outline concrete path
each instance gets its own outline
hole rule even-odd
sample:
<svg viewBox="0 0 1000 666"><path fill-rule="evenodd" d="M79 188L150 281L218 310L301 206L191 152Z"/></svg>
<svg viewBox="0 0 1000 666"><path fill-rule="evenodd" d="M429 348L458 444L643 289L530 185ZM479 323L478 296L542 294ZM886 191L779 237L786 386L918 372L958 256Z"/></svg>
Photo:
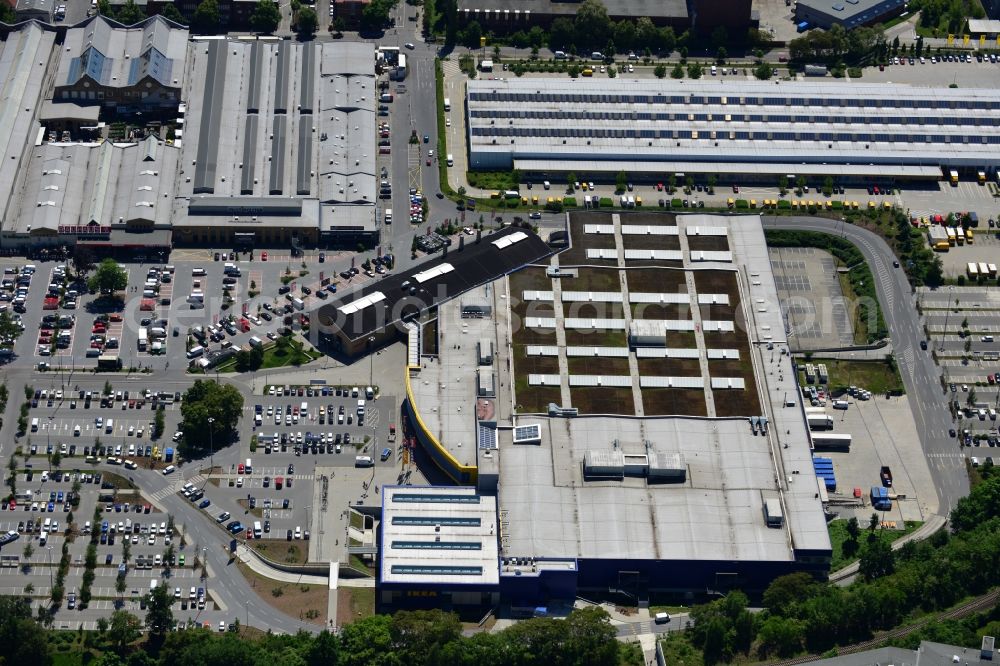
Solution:
<svg viewBox="0 0 1000 666"><path fill-rule="evenodd" d="M558 348L558 365L561 378L560 385L562 407L568 407L572 406L570 389L568 383L569 371L566 350L566 344L565 325L562 304L561 279L557 278L551 280L552 285L554 313L556 324L555 330L556 336L556 344ZM553 255L551 262L552 267L558 267L558 255Z"/></svg>
<svg viewBox="0 0 1000 666"><path fill-rule="evenodd" d="M612 217L617 255L617 263L621 290L623 301L623 313L626 329L626 335L631 330L632 314L625 263L623 236L621 230L621 215L613 212ZM635 415L639 417L644 417L644 405L639 381L635 380L632 384L633 399ZM633 378L640 378L636 354L630 351L627 357L630 374Z"/></svg>

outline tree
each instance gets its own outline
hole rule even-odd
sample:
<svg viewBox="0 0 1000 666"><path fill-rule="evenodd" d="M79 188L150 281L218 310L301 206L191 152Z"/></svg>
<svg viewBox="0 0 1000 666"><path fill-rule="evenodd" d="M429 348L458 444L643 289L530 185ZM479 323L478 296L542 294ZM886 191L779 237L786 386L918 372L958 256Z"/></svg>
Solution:
<svg viewBox="0 0 1000 666"><path fill-rule="evenodd" d="M671 78L676 79L682 79L684 76L684 70L681 64L677 63L673 68L671 72Z"/></svg>
<svg viewBox="0 0 1000 666"><path fill-rule="evenodd" d="M812 591L819 587L814 578L805 572L799 572L778 577L770 585L764 593L762 600L765 608L772 613L778 615L788 615L795 604L803 602L812 596Z"/></svg>
<svg viewBox="0 0 1000 666"><path fill-rule="evenodd" d="M157 440L163 436L165 428L165 422L164 407L160 406L156 411L151 436L152 440Z"/></svg>
<svg viewBox="0 0 1000 666"><path fill-rule="evenodd" d="M85 278L87 274L95 268L95 258L91 249L84 245L77 244L74 247L71 259L71 264L76 275L81 278ZM172 7L174 5L167 5Z"/></svg>
<svg viewBox="0 0 1000 666"><path fill-rule="evenodd" d="M688 65L687 70L688 77L694 79L700 79L703 74L703 70L700 64L696 63L692 63Z"/></svg>
<svg viewBox="0 0 1000 666"><path fill-rule="evenodd" d="M894 555L889 542L880 538L875 539L868 544L867 548L861 553L859 564L859 572L865 580L870 581L891 574L894 570Z"/></svg>
<svg viewBox="0 0 1000 666"><path fill-rule="evenodd" d="M224 446L231 441L243 408L243 397L237 388L227 384L218 384L212 381L198 380L184 393L181 410L182 420L182 429L185 434L183 446L196 452L205 452L213 442L217 446ZM211 417L215 422L209 423Z"/></svg>
<svg viewBox="0 0 1000 666"><path fill-rule="evenodd" d="M345 18L342 16L337 16L332 23L333 30L337 35L341 35L347 28L347 24Z"/></svg>
<svg viewBox="0 0 1000 666"><path fill-rule="evenodd" d="M482 28L478 21L472 19L466 26L462 32L460 38L462 44L471 49L478 49L480 46L482 34L483 36Z"/></svg>
<svg viewBox="0 0 1000 666"><path fill-rule="evenodd" d="M627 181L627 175L624 170L620 170L616 176L616 193L620 193L626 191Z"/></svg>
<svg viewBox="0 0 1000 666"><path fill-rule="evenodd" d="M576 44L594 48L603 47L611 36L612 25L605 6L600 0L584 0L577 10L574 20L574 28Z"/></svg>
<svg viewBox="0 0 1000 666"><path fill-rule="evenodd" d="M43 666L51 663L50 644L44 628L33 619L29 598L4 596L0 598L0 635L3 639L0 643L0 660L7 664L38 664Z"/></svg>
<svg viewBox="0 0 1000 666"><path fill-rule="evenodd" d="M118 10L116 18L120 22L125 25L133 25L142 21L146 18L145 11L137 6L133 0L127 0L125 4Z"/></svg>
<svg viewBox="0 0 1000 666"><path fill-rule="evenodd" d="M1000 516L1000 475L995 474L973 487L968 496L961 498L950 514L950 524L953 531L958 532L972 530L993 518Z"/></svg>
<svg viewBox="0 0 1000 666"><path fill-rule="evenodd" d="M147 612L146 617L146 625L150 634L150 641L155 645L160 645L173 623L173 617L171 606L173 600L166 585L160 584L146 595Z"/></svg>
<svg viewBox="0 0 1000 666"><path fill-rule="evenodd" d="M16 23L16 14L13 7L5 3L0 3L0 22L10 24Z"/></svg>
<svg viewBox="0 0 1000 666"><path fill-rule="evenodd" d="M575 33L573 22L567 18L561 17L553 20L549 32L548 45L551 50L567 50L570 45L574 43Z"/></svg>
<svg viewBox="0 0 1000 666"><path fill-rule="evenodd" d="M126 581L124 573L119 573L116 578L116 582L115 586L116 590L120 598L123 597L126 589Z"/></svg>
<svg viewBox="0 0 1000 666"><path fill-rule="evenodd" d="M577 177L574 171L567 174L567 192L572 193L575 189L575 184L577 181Z"/></svg>
<svg viewBox="0 0 1000 666"><path fill-rule="evenodd" d="M164 18L182 25L187 25L188 23L187 19L182 15L173 3L168 3L164 5L160 15Z"/></svg>
<svg viewBox="0 0 1000 666"><path fill-rule="evenodd" d="M856 541L860 535L860 527L857 518L852 516L847 522L846 526L846 530L849 539Z"/></svg>
<svg viewBox="0 0 1000 666"><path fill-rule="evenodd" d="M336 636L325 630L314 638L305 656L307 666L325 666L340 663L340 643Z"/></svg>
<svg viewBox="0 0 1000 666"><path fill-rule="evenodd" d="M273 33L277 28L281 20L281 15L280 10L276 3L272 0L259 0L251 15L250 20L250 24L253 30L260 33L269 34Z"/></svg>
<svg viewBox="0 0 1000 666"><path fill-rule="evenodd" d="M791 656L801 651L805 633L805 622L797 619L772 616L766 619L760 628L757 637L760 642L760 650L765 654L773 654L783 657Z"/></svg>
<svg viewBox="0 0 1000 666"><path fill-rule="evenodd" d="M754 69L754 77L760 80L769 80L773 74L773 68L769 63L761 61L763 62L758 63Z"/></svg>
<svg viewBox="0 0 1000 666"><path fill-rule="evenodd" d="M654 68L654 74L657 78L662 79L666 77L667 72L665 64L659 63Z"/></svg>
<svg viewBox="0 0 1000 666"><path fill-rule="evenodd" d="M198 5L192 18L192 26L197 32L204 33L214 33L218 31L221 19L220 12L217 0L202 0L202 2Z"/></svg>
<svg viewBox="0 0 1000 666"><path fill-rule="evenodd" d="M101 291L113 294L126 288L128 281L128 274L116 261L110 258L105 258L97 267L95 273L88 281L89 288L93 291ZM215 0L204 0L207 2Z"/></svg>
<svg viewBox="0 0 1000 666"><path fill-rule="evenodd" d="M716 60L719 65L723 65L728 57L728 51L725 46L719 46L717 50Z"/></svg>
<svg viewBox="0 0 1000 666"><path fill-rule="evenodd" d="M298 11L297 18L297 31L301 39L311 38L316 32L318 28L318 18L314 9L307 7ZM371 8L376 6L376 3L369 3L363 11L362 21L364 22L364 16Z"/></svg>
<svg viewBox="0 0 1000 666"><path fill-rule="evenodd" d="M729 41L728 32L725 26L720 25L712 31L710 38L711 45L716 48L724 48Z"/></svg>

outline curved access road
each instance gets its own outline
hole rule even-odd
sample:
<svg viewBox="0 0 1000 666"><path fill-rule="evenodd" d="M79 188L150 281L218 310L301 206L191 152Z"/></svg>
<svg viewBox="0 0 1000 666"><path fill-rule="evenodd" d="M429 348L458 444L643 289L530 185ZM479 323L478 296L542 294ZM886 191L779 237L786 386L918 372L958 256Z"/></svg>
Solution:
<svg viewBox="0 0 1000 666"><path fill-rule="evenodd" d="M930 351L920 350L920 343L925 337L915 304L915 296L903 270L894 268L895 255L883 239L873 232L835 220L803 216L788 217L762 216L763 228L820 232L843 237L858 248L871 268L880 305L891 336L895 359L904 383L923 449L938 494L940 515L947 517L959 498L968 494L969 486L965 465L956 465L947 459L959 455L957 440L949 435L949 429L954 427L945 393L940 382L941 373Z"/></svg>

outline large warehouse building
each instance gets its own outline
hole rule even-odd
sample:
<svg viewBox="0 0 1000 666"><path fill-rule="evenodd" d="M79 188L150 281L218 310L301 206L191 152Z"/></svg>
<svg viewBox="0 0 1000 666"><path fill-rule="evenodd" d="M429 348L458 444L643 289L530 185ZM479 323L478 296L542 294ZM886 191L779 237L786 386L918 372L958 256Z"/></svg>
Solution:
<svg viewBox="0 0 1000 666"><path fill-rule="evenodd" d="M81 242L107 253L168 252L173 245L329 247L376 246L381 232L376 210L375 51L370 43L299 43L271 38L189 39L187 29L155 16L129 28L98 16L66 29L65 41L58 45L56 28L28 22L0 35L0 84L7 93L0 101L0 117L9 120L0 141L0 200L3 206L1 238L8 247L70 246ZM127 120L132 128L127 135L105 131Z"/></svg>
<svg viewBox="0 0 1000 666"><path fill-rule="evenodd" d="M662 180L666 173L706 176L712 174L738 180L773 179L779 176L832 176L846 183L872 178L910 180L942 178L942 168L994 172L1000 163L1000 89L963 89L960 97L951 90L889 84L786 82L695 81L608 79L546 79L513 77L500 80L472 80L467 83L467 129L471 169L493 170L515 168L527 174L561 176L572 171L582 177L611 178L622 169L634 177Z"/></svg>
<svg viewBox="0 0 1000 666"><path fill-rule="evenodd" d="M570 248L437 306L436 318L410 328L406 388L407 435L456 485L477 488L464 499L407 500L407 520L419 525L453 519L448 503L469 502L482 511L484 497L495 497L499 571L496 588L503 602L521 607L618 590L641 599L661 595L763 589L777 576L801 570L823 578L829 568L831 548L802 405L788 398L798 392L784 338L782 316L759 217L590 212L569 215ZM429 570L411 583L414 597L402 599L386 569L399 557L389 547L400 527L383 523L379 603L389 606L443 598L454 604L476 603L492 590L478 586L470 596L465 583L486 583L479 568L474 580L460 580L462 572ZM476 544L487 537L478 524L442 522Z"/></svg>

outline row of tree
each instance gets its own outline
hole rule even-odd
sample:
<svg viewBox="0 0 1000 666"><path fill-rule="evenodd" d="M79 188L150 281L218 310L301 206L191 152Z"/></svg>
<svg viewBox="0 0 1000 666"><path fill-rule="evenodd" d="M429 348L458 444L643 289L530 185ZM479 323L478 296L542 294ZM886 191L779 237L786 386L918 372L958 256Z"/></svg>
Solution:
<svg viewBox="0 0 1000 666"><path fill-rule="evenodd" d="M909 542L896 552L874 533L878 517L869 524L869 542L860 559L862 580L847 587L818 582L804 572L780 577L769 586L762 598L763 613L748 613L748 598L741 592L733 592L723 599L691 609L692 627L684 637L703 654L705 665L743 660L748 656L758 660L795 655L805 650L816 653L869 639L875 632L893 628L914 614L943 610L970 596L979 596L997 585L1000 580L1000 476L991 464L980 470L984 480L972 490L969 496L960 500L951 515L952 534L943 530L924 543ZM859 532L854 538L863 538L855 521L852 533Z"/></svg>
<svg viewBox="0 0 1000 666"><path fill-rule="evenodd" d="M231 666L235 664L280 664L284 666L368 666L372 664L511 666L542 664L553 666L643 664L642 652L635 645L620 643L605 611L595 608L573 611L566 620L538 618L525 621L501 631L465 637L457 616L440 611L417 611L368 617L343 627L337 636L325 631L315 636L304 632L288 636L270 635L254 640L233 633L217 634L205 628L171 632L170 592L162 585L148 595L146 625L149 640L140 645L142 622L126 611L117 611L86 637L82 662L97 666L147 666L189 664L204 666ZM0 662L47 666L61 641L61 634L49 631L31 617L30 607L22 598L0 598Z"/></svg>

